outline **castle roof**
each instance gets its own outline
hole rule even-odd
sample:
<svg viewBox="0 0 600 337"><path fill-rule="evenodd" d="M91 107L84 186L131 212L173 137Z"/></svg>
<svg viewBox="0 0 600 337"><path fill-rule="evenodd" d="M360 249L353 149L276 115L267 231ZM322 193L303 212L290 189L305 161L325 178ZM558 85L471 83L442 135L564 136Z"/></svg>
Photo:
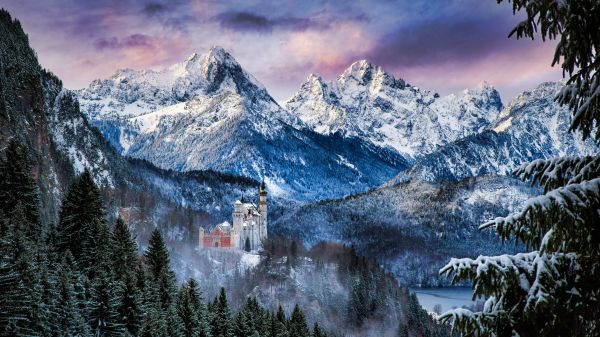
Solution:
<svg viewBox="0 0 600 337"><path fill-rule="evenodd" d="M210 229L209 233L213 233L214 231L218 229L219 230L223 233L226 234L230 232L232 228L232 225L227 221L225 221L216 225Z"/></svg>

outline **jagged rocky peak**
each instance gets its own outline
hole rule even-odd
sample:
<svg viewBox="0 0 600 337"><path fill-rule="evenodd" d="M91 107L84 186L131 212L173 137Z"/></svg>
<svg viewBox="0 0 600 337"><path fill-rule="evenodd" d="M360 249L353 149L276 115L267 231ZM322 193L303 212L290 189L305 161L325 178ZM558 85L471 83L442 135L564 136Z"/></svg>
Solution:
<svg viewBox="0 0 600 337"><path fill-rule="evenodd" d="M380 85L387 85L402 88L407 85L404 80L395 78L381 67L373 64L364 59L353 63L338 77L337 82L343 86L347 84L351 81L356 81L361 85L367 85L371 84Z"/></svg>
<svg viewBox="0 0 600 337"><path fill-rule="evenodd" d="M339 133L347 137L358 137L378 147L393 148L405 157L416 159L440 146L462 137L480 132L496 119L503 106L499 94L493 86L485 82L477 88L444 97L429 91L410 86L403 79L397 79L381 67L364 60L360 60L352 64L333 81L325 82L315 75L309 76L296 93L286 103L287 109L302 120L312 130L322 134Z"/></svg>
<svg viewBox="0 0 600 337"><path fill-rule="evenodd" d="M503 104L501 99L500 94L494 86L486 81L484 81L475 88L471 89L465 89L462 94L473 103L478 106L489 106L494 107L500 112L503 108Z"/></svg>
<svg viewBox="0 0 600 337"><path fill-rule="evenodd" d="M93 118L104 116L116 118L121 117L133 117L149 113L168 106L189 101L198 96L212 96L227 93L231 93L242 96L249 102L258 100L267 101L272 100L263 85L250 74L245 71L232 55L220 47L213 47L204 54L193 53L183 61L159 70L145 70L121 69L108 79L94 81L86 88L79 91L79 97L85 107L86 113Z"/></svg>
<svg viewBox="0 0 600 337"><path fill-rule="evenodd" d="M556 96L564 85L564 83L558 82L543 82L531 90L522 92L509 102L501 114L500 118L506 117L512 111L526 104L531 104L532 101L539 102L547 102L545 101L553 102Z"/></svg>

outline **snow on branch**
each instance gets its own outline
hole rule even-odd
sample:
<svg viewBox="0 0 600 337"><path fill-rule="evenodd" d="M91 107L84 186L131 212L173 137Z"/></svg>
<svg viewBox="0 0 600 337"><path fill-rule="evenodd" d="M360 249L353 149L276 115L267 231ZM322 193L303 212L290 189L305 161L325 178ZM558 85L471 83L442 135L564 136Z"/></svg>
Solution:
<svg viewBox="0 0 600 337"><path fill-rule="evenodd" d="M527 180L531 179L532 185L537 183L544 188L544 192L571 184L578 183L600 177L600 156L587 156L583 157L568 157L556 158L547 160L539 159L523 165L516 169L513 173L518 176L523 180Z"/></svg>
<svg viewBox="0 0 600 337"><path fill-rule="evenodd" d="M556 253L546 254L535 251L534 252L497 256L480 256L476 259L453 259L444 267L440 270L440 274L453 275L453 283L464 280L472 281L474 296L482 296L487 298L481 312L474 312L464 309L454 309L443 314L439 319L444 322L453 321L453 328L463 332L470 331L470 335L483 336L488 335L497 327L493 324L502 321L507 321L525 315L530 317L543 316L550 320L559 318L553 317L552 306L556 305L554 300L557 296L565 300L562 304L580 301L581 297L577 288L572 286L581 267L578 260L579 255L575 253ZM498 320L499 316L504 316L502 320Z"/></svg>
<svg viewBox="0 0 600 337"><path fill-rule="evenodd" d="M583 249L600 250L599 234L600 228L600 178L590 180L572 184L551 191L543 195L529 199L525 204L523 210L507 217L500 217L481 225L479 229L495 228L502 240L507 240L512 236L517 240L521 241L529 247L538 247L544 251L579 251ZM587 235L572 235L577 231L587 232ZM548 234L551 229L555 230Z"/></svg>
<svg viewBox="0 0 600 337"><path fill-rule="evenodd" d="M495 296L500 296L504 290L511 289L512 285L517 284L523 289L529 289L531 282L526 276L532 273L534 261L538 255L537 251L528 253L520 253L515 255L487 256L480 256L476 259L464 258L452 258L449 263L440 270L440 274L446 274L447 277L452 276L452 283L455 284L464 281L469 281L473 282L473 298Z"/></svg>

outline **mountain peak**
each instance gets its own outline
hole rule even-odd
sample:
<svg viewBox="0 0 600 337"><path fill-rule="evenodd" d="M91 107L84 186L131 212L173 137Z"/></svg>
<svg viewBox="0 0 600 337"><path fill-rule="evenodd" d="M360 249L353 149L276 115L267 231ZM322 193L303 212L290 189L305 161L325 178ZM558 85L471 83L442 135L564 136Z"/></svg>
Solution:
<svg viewBox="0 0 600 337"><path fill-rule="evenodd" d="M209 49L209 50L206 55L206 59L209 60L213 60L219 63L224 63L228 61L234 61L235 63L235 59L223 48L219 46L214 46Z"/></svg>
<svg viewBox="0 0 600 337"><path fill-rule="evenodd" d="M198 54L194 52L194 53L191 54L186 60L186 62L193 62L197 60L199 56Z"/></svg>
<svg viewBox="0 0 600 337"><path fill-rule="evenodd" d="M402 89L407 86L406 82L401 79L397 79L392 75L386 71L380 66L376 65L365 59L362 59L351 64L338 78L338 83L344 86L355 81L359 83L357 84L371 86L375 88L385 85L398 89Z"/></svg>
<svg viewBox="0 0 600 337"><path fill-rule="evenodd" d="M353 78L363 83L370 82L373 77L374 70L384 72L381 68L375 66L367 60L363 59L353 63L340 75L339 80L345 82L350 79Z"/></svg>

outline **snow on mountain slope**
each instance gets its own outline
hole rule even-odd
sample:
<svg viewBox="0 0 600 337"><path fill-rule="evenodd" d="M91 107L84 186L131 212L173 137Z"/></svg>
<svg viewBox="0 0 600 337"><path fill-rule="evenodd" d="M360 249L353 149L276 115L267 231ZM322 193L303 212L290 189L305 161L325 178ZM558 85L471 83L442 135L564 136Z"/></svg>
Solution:
<svg viewBox="0 0 600 337"><path fill-rule="evenodd" d="M286 108L315 131L322 134L328 134L338 132L346 136L358 137L380 147L391 147L407 158L416 159L440 146L465 136L483 131L497 116L503 107L498 92L485 82L479 88L444 97L409 85L401 79L396 79L381 68L363 60L354 63L339 76L336 81L326 83L321 78L311 74L298 91L286 104Z"/></svg>
<svg viewBox="0 0 600 337"><path fill-rule="evenodd" d="M455 141L420 159L408 170L400 174L387 184L393 184L413 178L429 181L458 180L467 177L490 174L508 174L520 165L536 159L543 159L561 156L580 156L600 153L600 148L590 139L584 141L579 133L569 132L571 114L568 108L560 106L553 100L563 84L556 82L547 82L539 85L531 91L520 94L507 105L497 120L488 127L484 132Z"/></svg>
<svg viewBox="0 0 600 337"><path fill-rule="evenodd" d="M481 231L477 228L481 223L499 216L506 216L539 191L514 178L503 176L485 176L466 179L458 182L432 183L414 180L391 186L377 188L371 191L346 198L303 205L285 212L283 216L272 220L271 232L298 238L307 245L314 245L321 241L332 241L354 246L360 254L374 258L397 277L403 285L433 286L446 284L450 281L437 273L450 257L508 253L513 249L512 245L503 246L492 231Z"/></svg>
<svg viewBox="0 0 600 337"><path fill-rule="evenodd" d="M277 196L305 200L338 197L366 190L389 179L407 166L405 159L393 151L361 143L359 139L331 135L326 137L311 131L298 119L279 106L257 80L242 69L229 53L220 48L213 48L204 56L193 55L183 62L159 71L120 70L109 79L95 81L79 93L82 108L111 144L125 155L146 160L161 168L179 171L204 170L209 169L231 173L265 181L271 191Z"/></svg>

